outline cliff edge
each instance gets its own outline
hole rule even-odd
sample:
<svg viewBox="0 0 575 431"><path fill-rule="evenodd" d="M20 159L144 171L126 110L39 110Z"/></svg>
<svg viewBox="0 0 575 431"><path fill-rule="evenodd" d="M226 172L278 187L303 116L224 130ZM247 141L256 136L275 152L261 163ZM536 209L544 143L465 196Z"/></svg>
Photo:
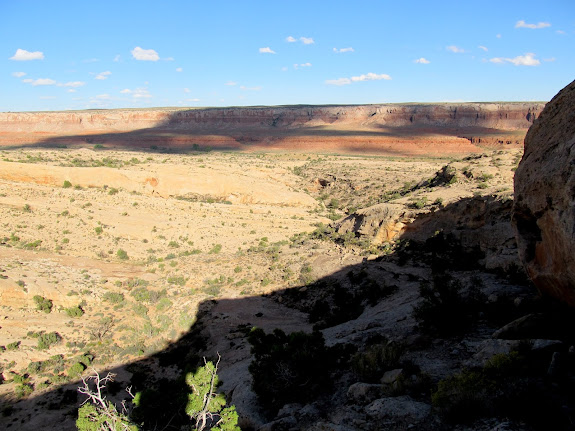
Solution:
<svg viewBox="0 0 575 431"><path fill-rule="evenodd" d="M435 153L442 154L478 151L480 146L521 146L526 132L543 109L545 103L535 102L511 103L413 104L322 106L231 107L227 108L165 108L38 112L0 113L0 146L41 145L68 145L105 144L114 146L146 148L155 145L185 148L194 146L241 150L264 150L366 152L408 154Z"/></svg>

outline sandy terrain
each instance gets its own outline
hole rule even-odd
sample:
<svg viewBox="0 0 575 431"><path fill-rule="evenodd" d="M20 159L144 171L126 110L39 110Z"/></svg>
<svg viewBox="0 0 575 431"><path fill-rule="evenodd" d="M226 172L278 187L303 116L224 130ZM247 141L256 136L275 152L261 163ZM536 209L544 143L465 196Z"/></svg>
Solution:
<svg viewBox="0 0 575 431"><path fill-rule="evenodd" d="M188 154L83 149L30 149L0 151L0 346L7 346L0 356L5 381L11 379L10 371L29 375L34 388L33 396L76 379L68 370L79 354L89 351L99 369L128 362L162 349L186 333L195 320L198 303L211 298L226 299L255 297L244 310L230 310L221 302L220 312L229 316L228 326L252 316L250 323L265 327L283 326L302 330L309 326L304 315L290 314L258 295L308 283L356 263L375 251L318 240L296 241L294 235L313 231L318 223L327 223L359 208L378 203L383 198L425 212L472 195L511 194L513 171L520 157L520 150L496 151L464 158L402 158L322 154L192 152ZM417 189L404 194L392 195L431 177L448 163L458 171L458 180L449 186ZM48 359L63 354L64 364L43 373L29 373L30 362ZM57 331L63 340L46 350L38 349L35 333ZM51 300L54 306L48 314L37 309L35 295ZM16 383L0 384L0 397L13 399ZM245 372L246 349L235 359L231 350L227 353L230 361L245 359L239 366ZM70 309L80 305L84 315L72 318ZM226 355L226 342L216 347ZM11 418L25 419L25 412Z"/></svg>

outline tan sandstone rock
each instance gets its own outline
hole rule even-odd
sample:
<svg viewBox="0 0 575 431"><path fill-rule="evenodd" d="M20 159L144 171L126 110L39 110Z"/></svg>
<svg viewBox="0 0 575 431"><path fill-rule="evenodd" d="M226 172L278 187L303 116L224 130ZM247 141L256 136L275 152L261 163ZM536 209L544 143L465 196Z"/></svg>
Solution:
<svg viewBox="0 0 575 431"><path fill-rule="evenodd" d="M575 173L573 168L575 161L575 81L563 89L548 103L538 119L529 130L525 139L525 153L516 172L514 183L515 189L515 201L513 218L520 256L530 277L540 290L567 303L571 306L575 306Z"/></svg>

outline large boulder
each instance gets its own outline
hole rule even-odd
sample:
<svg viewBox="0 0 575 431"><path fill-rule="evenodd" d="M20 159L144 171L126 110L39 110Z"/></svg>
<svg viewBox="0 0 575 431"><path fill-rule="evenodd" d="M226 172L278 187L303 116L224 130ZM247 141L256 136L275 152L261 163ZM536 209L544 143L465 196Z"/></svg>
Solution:
<svg viewBox="0 0 575 431"><path fill-rule="evenodd" d="M525 151L515 175L515 200L513 214L513 223L515 227L520 257L529 275L539 290L563 301L571 306L575 306L575 113L575 80L558 93L546 106L527 134L525 140Z"/></svg>

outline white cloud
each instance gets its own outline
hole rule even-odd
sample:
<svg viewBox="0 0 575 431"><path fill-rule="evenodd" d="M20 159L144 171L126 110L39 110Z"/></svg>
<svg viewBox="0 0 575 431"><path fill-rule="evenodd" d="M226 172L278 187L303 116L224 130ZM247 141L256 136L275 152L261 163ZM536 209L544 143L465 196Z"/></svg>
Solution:
<svg viewBox="0 0 575 431"><path fill-rule="evenodd" d="M327 80L324 82L329 85L334 85L339 86L344 85L351 84L352 81L348 78L337 78L339 79Z"/></svg>
<svg viewBox="0 0 575 431"><path fill-rule="evenodd" d="M237 85L237 82L231 81L229 81L224 84L227 86L233 86Z"/></svg>
<svg viewBox="0 0 575 431"><path fill-rule="evenodd" d="M353 77L350 79L354 82L364 81L379 80L389 80L393 79L390 76L386 74L381 74L369 73L367 74L363 74L359 76Z"/></svg>
<svg viewBox="0 0 575 431"><path fill-rule="evenodd" d="M246 91L259 91L263 88L260 86L252 87L240 86L240 89Z"/></svg>
<svg viewBox="0 0 575 431"><path fill-rule="evenodd" d="M109 71L103 71L105 72L98 73L95 78L97 80L105 80L113 73Z"/></svg>
<svg viewBox="0 0 575 431"><path fill-rule="evenodd" d="M519 56L512 58L505 58L501 57L491 58L489 61L493 63L499 63L497 64L506 63L511 63L517 66L536 66L540 65L540 61L534 58L536 54L530 53L526 53L525 55Z"/></svg>
<svg viewBox="0 0 575 431"><path fill-rule="evenodd" d="M101 94L96 96L93 98L100 100L107 100L111 99L110 95L108 94Z"/></svg>
<svg viewBox="0 0 575 431"><path fill-rule="evenodd" d="M500 39L502 37L501 34L497 34L496 37L496 38Z"/></svg>
<svg viewBox="0 0 575 431"><path fill-rule="evenodd" d="M351 84L353 82L371 81L378 80L392 80L391 76L384 74L366 73L368 74L364 74L357 76L353 76L349 78L340 78L332 80L326 80L325 83L329 85L334 85L338 86Z"/></svg>
<svg viewBox="0 0 575 431"><path fill-rule="evenodd" d="M430 62L430 61L423 57L420 58L413 61L416 63L423 64L429 64Z"/></svg>
<svg viewBox="0 0 575 431"><path fill-rule="evenodd" d="M556 58L554 57L549 58L543 59L543 61L548 62L552 62L556 61Z"/></svg>
<svg viewBox="0 0 575 431"><path fill-rule="evenodd" d="M31 52L21 49L17 49L17 50L13 57L10 58L11 60L20 61L41 60L45 58L43 53L39 51Z"/></svg>
<svg viewBox="0 0 575 431"><path fill-rule="evenodd" d="M270 47L261 47L263 48L259 48L259 52L262 53L264 53L275 54L275 50L274 52Z"/></svg>
<svg viewBox="0 0 575 431"><path fill-rule="evenodd" d="M27 74L24 72L14 72L13 71L12 76L19 78L24 76Z"/></svg>
<svg viewBox="0 0 575 431"><path fill-rule="evenodd" d="M120 93L125 94L131 94L133 98L137 99L146 98L151 98L152 96L147 89L147 88L140 87L133 90L127 89L120 91Z"/></svg>
<svg viewBox="0 0 575 431"><path fill-rule="evenodd" d="M313 44L315 43L313 39L313 38L304 37L300 37L299 39L302 43L307 45L309 44Z"/></svg>
<svg viewBox="0 0 575 431"><path fill-rule="evenodd" d="M465 51L465 50L461 48L454 45L451 45L446 47L447 50L452 52L455 53L464 53Z"/></svg>
<svg viewBox="0 0 575 431"><path fill-rule="evenodd" d="M30 79L26 79L22 80L22 82L32 84L30 85L34 86L55 85L57 81L47 78L39 79L35 79L37 80Z"/></svg>
<svg viewBox="0 0 575 431"><path fill-rule="evenodd" d="M40 96L39 99L46 100L51 100L56 99L56 96Z"/></svg>
<svg viewBox="0 0 575 431"><path fill-rule="evenodd" d="M70 87L75 88L80 87L85 85L85 82L79 81L70 81L72 82L62 83L58 83L57 85L61 87Z"/></svg>
<svg viewBox="0 0 575 431"><path fill-rule="evenodd" d="M185 88L182 90L186 93L190 93L190 89L189 88Z"/></svg>
<svg viewBox="0 0 575 431"><path fill-rule="evenodd" d="M284 72L288 70L288 67L285 67L285 66L281 68L281 71L285 71Z"/></svg>
<svg viewBox="0 0 575 431"><path fill-rule="evenodd" d="M172 57L168 57L163 59L165 61L172 61L176 60Z"/></svg>
<svg viewBox="0 0 575 431"><path fill-rule="evenodd" d="M488 51L488 48L484 46L480 46L482 45L478 46L478 48L486 52Z"/></svg>
<svg viewBox="0 0 575 431"><path fill-rule="evenodd" d="M134 59L142 61L158 61L160 57L156 51L152 49L144 49L140 47L135 47L131 52L132 55Z"/></svg>
<svg viewBox="0 0 575 431"><path fill-rule="evenodd" d="M84 63L92 63L101 61L97 58L93 58L89 59L83 60Z"/></svg>
<svg viewBox="0 0 575 431"><path fill-rule="evenodd" d="M292 43L297 41L298 40L291 36L288 36L286 39L287 42Z"/></svg>
<svg viewBox="0 0 575 431"><path fill-rule="evenodd" d="M77 90L72 88L70 89L68 89L67 92L69 93L73 93L77 92Z"/></svg>
<svg viewBox="0 0 575 431"><path fill-rule="evenodd" d="M556 30L557 35L558 34L565 35L567 34L565 31L561 30Z"/></svg>
<svg viewBox="0 0 575 431"><path fill-rule="evenodd" d="M115 62L119 62L121 60L121 56L119 54L115 56L113 60Z"/></svg>
<svg viewBox="0 0 575 431"><path fill-rule="evenodd" d="M176 67L176 72L183 72L183 68L182 67L178 67L177 69Z"/></svg>
<svg viewBox="0 0 575 431"><path fill-rule="evenodd" d="M515 28L520 28L539 29L549 27L552 25L548 22L540 22L536 24L529 24L522 20L520 20L515 24Z"/></svg>
<svg viewBox="0 0 575 431"><path fill-rule="evenodd" d="M198 98L194 98L190 99L186 99L187 102L198 102L201 100Z"/></svg>
<svg viewBox="0 0 575 431"><path fill-rule="evenodd" d="M310 67L312 66L312 64L308 62L307 63L299 64L294 64L294 68L297 69L301 67L301 68Z"/></svg>
<svg viewBox="0 0 575 431"><path fill-rule="evenodd" d="M339 48L333 48L333 52L338 53L354 52L354 49L352 47L349 47L345 48L337 49Z"/></svg>

